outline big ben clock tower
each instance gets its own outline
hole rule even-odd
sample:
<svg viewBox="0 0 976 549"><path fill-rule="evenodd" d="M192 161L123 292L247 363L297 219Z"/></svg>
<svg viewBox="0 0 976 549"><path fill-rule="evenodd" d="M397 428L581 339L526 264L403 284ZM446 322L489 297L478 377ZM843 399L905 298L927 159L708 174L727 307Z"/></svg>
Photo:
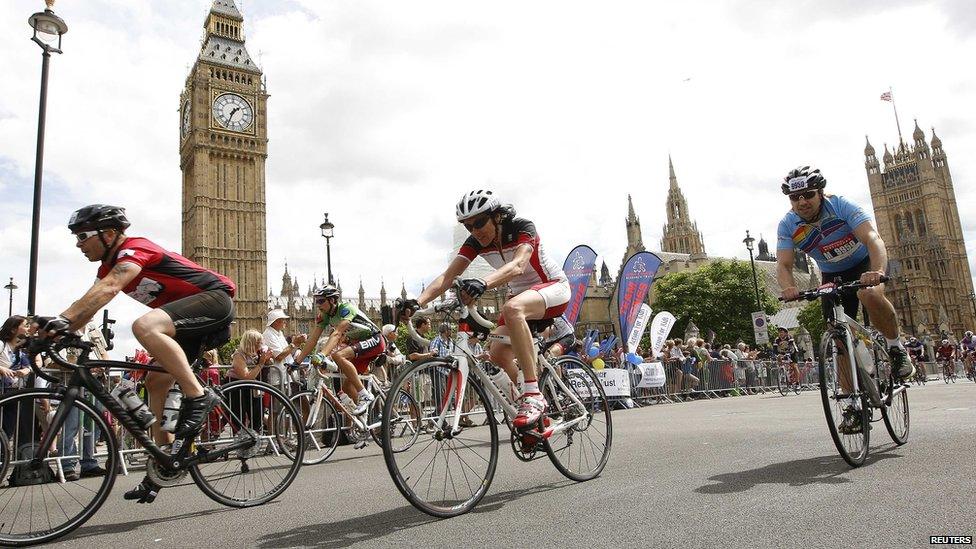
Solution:
<svg viewBox="0 0 976 549"><path fill-rule="evenodd" d="M267 309L265 162L267 155L266 92L261 72L247 52L242 31L243 19L233 0L214 0L205 23L205 35L201 50L186 81L180 100L179 132L181 168L183 176L182 223L182 253L188 258L228 276L237 283L235 335L239 335L248 328L263 329L262 319Z"/></svg>

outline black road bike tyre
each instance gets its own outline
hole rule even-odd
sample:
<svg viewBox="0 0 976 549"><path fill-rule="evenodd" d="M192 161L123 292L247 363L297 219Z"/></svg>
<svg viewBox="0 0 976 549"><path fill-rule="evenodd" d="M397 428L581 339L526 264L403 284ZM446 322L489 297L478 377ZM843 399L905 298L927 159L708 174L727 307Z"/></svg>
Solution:
<svg viewBox="0 0 976 549"><path fill-rule="evenodd" d="M14 453L10 441L5 432L0 429L0 485L7 479L7 473L10 466L10 462L13 458Z"/></svg>
<svg viewBox="0 0 976 549"><path fill-rule="evenodd" d="M592 417L587 421L582 422L573 428L572 437L583 438L587 432L594 433L596 437L600 436L594 424L595 419L602 418L606 428L604 435L604 447L599 455L595 456L591 468L586 471L573 471L565 464L560 456L561 448L553 448L553 438L545 439L544 446L549 458L555 467L566 477L576 481L587 481L600 475L609 460L612 444L612 418L609 405L602 384L590 366L573 357L561 357L552 364L559 373L569 368L580 369L582 374L574 372L574 375L582 375L588 377L590 386L597 389L596 406L591 406L589 412ZM539 387L548 393L551 390L549 386L551 371L546 368L538 380ZM553 413L557 395L545 394L550 405L545 412L547 416ZM562 380L570 389L574 389L567 375ZM573 441L568 436L566 440Z"/></svg>
<svg viewBox="0 0 976 549"><path fill-rule="evenodd" d="M229 496L221 492L200 468L215 462L197 463L189 468L190 475L201 491L216 502L230 507L243 508L261 505L276 498L286 490L294 480L302 464L306 440L300 414L284 393L270 384L251 380L239 380L222 385L219 389L225 404L228 404L227 392L232 390L253 391L262 391L271 395L270 424L274 426L280 426L282 414L288 414L292 417L291 428L296 436L294 449L288 454L281 452L291 462L275 485L263 494L242 498ZM242 468L249 459L241 459L242 474L250 474ZM262 479L262 487L267 485ZM236 459L232 457L228 461Z"/></svg>
<svg viewBox="0 0 976 549"><path fill-rule="evenodd" d="M303 426L305 430L305 444L303 460L303 465L313 465L323 462L333 454L338 444L342 427L342 417L328 398L322 398L319 420L323 425L334 426L335 431L329 432L329 427L321 435L319 439L313 440L318 435L317 430L310 431L306 425L305 406L314 403L317 396L315 391L303 391L292 396L290 400L303 419ZM290 452L290 446L285 451Z"/></svg>
<svg viewBox="0 0 976 549"><path fill-rule="evenodd" d="M890 406L883 406L881 409L882 416L887 430L893 441L899 446L905 444L907 441L910 428L910 416L908 396L907 390L904 390L894 397ZM896 429L892 422L893 418L897 424L899 419L903 421L903 429ZM901 416L894 418L891 416Z"/></svg>
<svg viewBox="0 0 976 549"><path fill-rule="evenodd" d="M89 520L105 501L114 486L116 475L111 473L118 468L118 442L101 413L97 412L91 404L80 397L73 405L87 415L85 421L91 420L105 435L106 451L104 466L109 473L101 477L102 481L91 501L77 514L69 519L63 524L41 531L19 535L9 533L5 523L0 529L0 545L19 547L51 542L71 532ZM64 391L37 389L22 389L7 394L0 398L0 409L18 400L29 400L30 410L34 410L34 400L45 399L63 401ZM36 485L41 489L52 486L49 484ZM11 488L5 484L1 493ZM5 499L0 495L0 500Z"/></svg>
<svg viewBox="0 0 976 549"><path fill-rule="evenodd" d="M786 396L789 392L789 387L788 378L785 371L779 364L777 367L777 387L779 392L782 396Z"/></svg>
<svg viewBox="0 0 976 549"><path fill-rule="evenodd" d="M861 403L861 418L862 432L858 435L844 435L838 431L838 418L834 417L833 406L834 408L833 387L828 387L828 383L821 383L820 388L821 398L826 420L831 437L838 452L845 461L854 468L862 465L866 459L869 449L871 412L866 395L862 392L860 397ZM830 380L829 383L833 385L839 385L839 379L836 379L836 372L827 375L826 370L834 368L827 365L832 359L832 353L833 341L828 341L821 356L818 366L820 378ZM862 439L860 451L855 454L848 450L843 441L842 436L855 436Z"/></svg>
<svg viewBox="0 0 976 549"><path fill-rule="evenodd" d="M382 442L384 458L388 470L395 485L402 495L417 509L437 518L449 518L464 514L474 508L487 492L490 486L497 467L499 447L498 426L496 422L489 422L474 429L488 429L489 438L488 442L490 454L487 460L487 468L478 488L470 497L462 503L448 507L431 504L414 491L408 482L409 476L405 477L397 463L398 456L406 460L405 452L395 452L390 442L391 416L395 400L388 398L384 407L382 427L383 431ZM403 368L390 387L389 393L399 392L415 372L440 365L446 368L451 367L452 361L439 358L430 358ZM475 375L469 375L469 385L483 406L490 406L489 399L483 387L476 380ZM432 435L422 434L413 446L421 448L428 443L427 438L435 439ZM421 428L427 427L427 422L422 419ZM425 407L422 401L420 402L422 416Z"/></svg>

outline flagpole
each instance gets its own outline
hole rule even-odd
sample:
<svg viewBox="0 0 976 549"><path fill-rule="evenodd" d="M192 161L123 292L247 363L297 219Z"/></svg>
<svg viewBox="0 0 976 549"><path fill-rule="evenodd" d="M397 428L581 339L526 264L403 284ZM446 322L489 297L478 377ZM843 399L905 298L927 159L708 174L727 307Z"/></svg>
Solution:
<svg viewBox="0 0 976 549"><path fill-rule="evenodd" d="M897 111L895 104L894 96L893 95L892 89L889 85L889 96L891 99L892 104L898 132L899 138L899 144L903 143L902 134L900 128L900 123L898 118Z"/></svg>

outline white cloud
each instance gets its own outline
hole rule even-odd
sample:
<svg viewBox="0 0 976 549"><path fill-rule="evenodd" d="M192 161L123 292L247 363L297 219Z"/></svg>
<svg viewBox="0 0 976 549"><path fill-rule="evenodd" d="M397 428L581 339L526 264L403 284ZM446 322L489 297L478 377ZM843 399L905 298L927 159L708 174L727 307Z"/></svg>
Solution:
<svg viewBox="0 0 976 549"><path fill-rule="evenodd" d="M334 272L348 289L362 279L369 294L378 294L380 278L397 290L401 277L414 294L441 269L451 243L453 202L469 187L492 186L537 223L552 254L558 258L579 242L590 243L616 270L625 246L626 194L632 194L648 248L657 248L664 219L668 153L711 256L746 256L741 241L747 228L770 239L787 204L777 190L779 177L795 164L812 163L824 170L832 190L870 205L862 153L866 133L878 151L897 140L889 104L878 101L880 92L893 85L906 137L916 116L929 138L934 125L946 147L960 205L976 203L976 162L966 153L976 146L976 127L969 116L976 79L966 68L974 54L972 11L966 2L723 2L663 5L644 2L409 2L251 2L244 4L247 48L263 65L268 80L270 157L267 164L269 285L277 289L285 257L303 285L326 271L318 225L325 210L337 227L332 246ZM73 206L99 201L123 203L136 221L133 229L177 250L180 245L180 178L177 143L179 93L196 54L209 1L104 1L56 5L70 27L62 55L52 57L46 149L40 311L57 311L90 283L93 266L86 263L60 228ZM22 0L0 4L0 69L6 81L0 101L0 188L8 198L0 224L7 269L25 288L40 56L24 22L38 3ZM976 220L961 208L971 262L976 273ZM121 297L112 304L113 315L126 320L141 310ZM27 295L22 288L14 301L22 309Z"/></svg>

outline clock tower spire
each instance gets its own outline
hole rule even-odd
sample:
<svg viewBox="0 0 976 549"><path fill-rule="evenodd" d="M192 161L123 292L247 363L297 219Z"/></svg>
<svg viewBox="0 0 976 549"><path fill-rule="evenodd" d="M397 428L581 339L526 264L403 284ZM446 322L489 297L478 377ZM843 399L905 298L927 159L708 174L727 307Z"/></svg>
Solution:
<svg viewBox="0 0 976 549"><path fill-rule="evenodd" d="M200 51L188 76L180 100L179 150L182 174L182 253L188 258L228 276L237 284L235 334L250 328L263 329L261 320L267 309L266 227L265 164L267 157L266 91L260 70L246 50L243 28L244 19L233 0L214 0L204 23L204 37Z"/></svg>

